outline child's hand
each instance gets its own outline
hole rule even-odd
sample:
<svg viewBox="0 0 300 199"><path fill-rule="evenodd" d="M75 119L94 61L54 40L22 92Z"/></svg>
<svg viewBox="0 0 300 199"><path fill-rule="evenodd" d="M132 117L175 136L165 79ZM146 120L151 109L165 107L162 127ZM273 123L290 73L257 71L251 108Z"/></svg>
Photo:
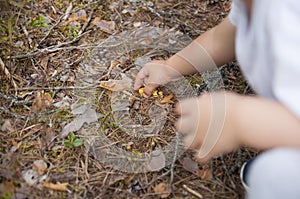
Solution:
<svg viewBox="0 0 300 199"><path fill-rule="evenodd" d="M174 81L180 78L181 74L176 71L166 64L166 61L153 61L148 63L139 71L139 72L136 78L135 84L134 85L134 89L137 90L142 86L145 85L144 94L145 97L149 97L153 92L159 85L163 85L169 82Z"/></svg>
<svg viewBox="0 0 300 199"><path fill-rule="evenodd" d="M206 94L196 98L192 98L181 101L177 106L177 111L180 117L176 124L177 130L184 135L184 143L187 148L194 149L196 152L196 158L200 161L207 161L212 157L220 153L229 152L239 147L240 142L235 133L232 118L234 114L233 112L236 95L230 93L220 92L215 93Z"/></svg>

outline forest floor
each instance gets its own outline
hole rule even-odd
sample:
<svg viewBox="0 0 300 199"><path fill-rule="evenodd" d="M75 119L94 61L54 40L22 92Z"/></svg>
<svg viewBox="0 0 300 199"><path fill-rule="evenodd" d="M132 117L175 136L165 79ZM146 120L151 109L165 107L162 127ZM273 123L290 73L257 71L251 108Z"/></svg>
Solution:
<svg viewBox="0 0 300 199"><path fill-rule="evenodd" d="M27 1L11 0L0 0L0 177L0 198L10 199L37 198L218 198L244 198L245 191L239 179L240 168L243 163L257 154L255 150L244 148L216 158L205 164L200 164L194 161L190 153L186 152L178 159L158 171L137 173L121 171L100 161L85 146L85 137L80 134L79 128L62 137L62 130L75 118L72 106L76 101L74 94L77 73L81 64L93 49L110 36L147 26L157 27L167 30L179 31L193 39L220 22L230 12L230 0L200 1L184 0L153 1L137 0L124 1L110 0L76 0L72 1L52 0ZM99 124L108 126L106 131L116 146L123 147L128 151L147 150L170 140L166 136L155 140L122 137L114 133L114 125L109 118L98 118ZM246 82L236 63L232 62L221 67L220 71L225 85L224 89L244 94L254 94ZM194 88L199 90L203 82L200 74L188 77ZM109 92L106 92L107 96L99 102L99 106L110 105Z"/></svg>

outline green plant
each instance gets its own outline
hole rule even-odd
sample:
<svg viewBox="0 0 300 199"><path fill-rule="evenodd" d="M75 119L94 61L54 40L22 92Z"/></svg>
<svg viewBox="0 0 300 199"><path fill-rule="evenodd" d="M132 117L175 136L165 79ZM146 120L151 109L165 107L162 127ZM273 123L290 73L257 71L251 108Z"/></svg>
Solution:
<svg viewBox="0 0 300 199"><path fill-rule="evenodd" d="M81 26L70 26L69 29L70 33L73 37L77 37L78 35L79 29L80 31Z"/></svg>
<svg viewBox="0 0 300 199"><path fill-rule="evenodd" d="M67 136L68 140L66 141L64 141L64 145L68 147L79 147L83 145L83 140L79 138L75 138L75 135L72 131L68 137Z"/></svg>
<svg viewBox="0 0 300 199"><path fill-rule="evenodd" d="M32 25L35 27L47 27L48 25L48 24L44 22L44 16L40 15L38 20L34 20L32 21Z"/></svg>

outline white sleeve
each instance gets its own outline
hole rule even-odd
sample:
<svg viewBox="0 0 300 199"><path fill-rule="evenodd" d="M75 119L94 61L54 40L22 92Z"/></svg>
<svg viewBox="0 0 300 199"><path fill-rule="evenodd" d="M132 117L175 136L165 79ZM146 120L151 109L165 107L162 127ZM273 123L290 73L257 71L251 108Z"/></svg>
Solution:
<svg viewBox="0 0 300 199"><path fill-rule="evenodd" d="M288 0L277 0L271 3L270 2L270 7L265 9L271 9L272 11L269 15L267 20L269 21L267 30L270 37L270 44L271 58L273 66L273 78L272 82L274 95L281 102L285 105L300 118L300 1Z"/></svg>
<svg viewBox="0 0 300 199"><path fill-rule="evenodd" d="M240 2L235 1L237 0L232 0L231 7L231 9L228 16L229 16L229 19L231 23L235 26L237 26L237 21L239 17L240 11L238 4Z"/></svg>

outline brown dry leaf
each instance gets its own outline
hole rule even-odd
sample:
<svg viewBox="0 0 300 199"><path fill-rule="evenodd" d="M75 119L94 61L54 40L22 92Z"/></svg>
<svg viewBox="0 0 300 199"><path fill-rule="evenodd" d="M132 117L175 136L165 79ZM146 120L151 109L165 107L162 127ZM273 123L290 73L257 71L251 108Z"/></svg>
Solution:
<svg viewBox="0 0 300 199"><path fill-rule="evenodd" d="M160 102L162 104L169 104L174 103L171 99L175 96L172 94L169 95L163 98Z"/></svg>
<svg viewBox="0 0 300 199"><path fill-rule="evenodd" d="M34 161L34 162L32 166L32 169L36 171L36 173L37 171L39 175L43 175L44 174L46 169L47 169L47 165L45 161L41 160L38 160Z"/></svg>
<svg viewBox="0 0 300 199"><path fill-rule="evenodd" d="M183 159L179 159L180 163L182 164L184 169L190 172L195 174L199 172L199 167L197 162L193 160L189 157L184 157Z"/></svg>
<svg viewBox="0 0 300 199"><path fill-rule="evenodd" d="M69 20L64 23L65 26L70 25L68 24L73 25L80 25L80 23L79 23L76 21L86 21L87 19L87 15L85 10L81 10L76 13L70 15ZM69 24L74 22L76 22L78 23L74 24Z"/></svg>
<svg viewBox="0 0 300 199"><path fill-rule="evenodd" d="M6 198L8 197L4 197L9 194L14 193L15 189L12 181L7 181L0 184L0 198Z"/></svg>
<svg viewBox="0 0 300 199"><path fill-rule="evenodd" d="M12 140L12 142L13 146L11 147L10 152L14 152L18 150L22 143L22 141L20 142L19 143L14 140Z"/></svg>
<svg viewBox="0 0 300 199"><path fill-rule="evenodd" d="M10 121L11 120L7 119L5 120L4 121L4 122L1 127L1 131L8 132L14 132L15 130L12 126Z"/></svg>
<svg viewBox="0 0 300 199"><path fill-rule="evenodd" d="M108 90L113 91L120 91L129 90L131 88L132 80L125 75L126 74L121 74L122 78L122 80L115 80L111 79L107 81L100 81L100 87L101 87Z"/></svg>
<svg viewBox="0 0 300 199"><path fill-rule="evenodd" d="M114 21L110 21L102 20L98 17L96 17L91 23L96 26L100 28L103 31L110 34L114 32L115 28L115 26L116 26Z"/></svg>
<svg viewBox="0 0 300 199"><path fill-rule="evenodd" d="M37 112L38 111L42 111L48 108L52 105L53 101L53 100L50 94L48 93L46 93L38 92L34 101L32 105L32 109Z"/></svg>
<svg viewBox="0 0 300 199"><path fill-rule="evenodd" d="M170 197L168 196L172 193L171 192L170 186L169 188L165 183L161 182L163 183L160 183L154 187L154 192L157 194L159 194L160 198L165 198Z"/></svg>
<svg viewBox="0 0 300 199"><path fill-rule="evenodd" d="M46 56L42 58L40 64L43 69L46 70L48 69L48 64L50 57L48 56Z"/></svg>
<svg viewBox="0 0 300 199"><path fill-rule="evenodd" d="M109 81L101 81L100 83L100 87L101 87L108 90L115 91L116 83L113 81L107 80Z"/></svg>
<svg viewBox="0 0 300 199"><path fill-rule="evenodd" d="M66 191L68 190L67 187L69 185L68 183L54 184L50 182L45 182L44 181L43 186L49 189L55 190L58 191Z"/></svg>
<svg viewBox="0 0 300 199"><path fill-rule="evenodd" d="M198 171L198 176L203 180L210 180L212 178L212 174L210 169L208 168L204 168L206 169L202 169Z"/></svg>
<svg viewBox="0 0 300 199"><path fill-rule="evenodd" d="M110 187L112 185L119 181L123 180L128 176L124 175L120 175L122 174L118 175L111 175L107 183Z"/></svg>

